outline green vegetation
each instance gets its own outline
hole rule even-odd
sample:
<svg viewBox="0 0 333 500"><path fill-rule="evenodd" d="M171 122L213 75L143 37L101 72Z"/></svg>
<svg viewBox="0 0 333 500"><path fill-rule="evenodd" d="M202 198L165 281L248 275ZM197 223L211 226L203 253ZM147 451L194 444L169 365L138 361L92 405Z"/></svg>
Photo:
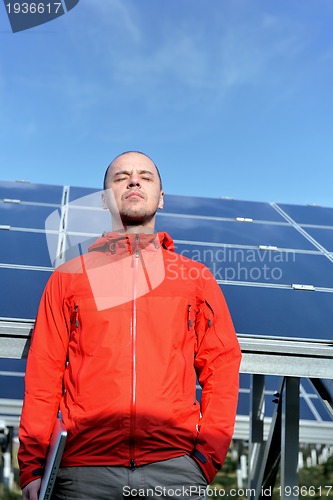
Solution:
<svg viewBox="0 0 333 500"><path fill-rule="evenodd" d="M22 495L21 492L11 491L4 491L3 487L4 486L0 485L0 500L20 500L22 499Z"/></svg>
<svg viewBox="0 0 333 500"><path fill-rule="evenodd" d="M299 500L321 499L322 500L333 498L333 457L330 457L328 461L324 464L309 468L301 469L299 473L299 486L295 493L298 491ZM236 471L238 464L232 461L229 453L223 470L218 473L214 481L210 486L213 491L209 498L215 499L218 498L231 498L237 500L242 500L247 498L247 487L246 483L242 489L237 489L237 480ZM278 475L275 487L273 488L272 500L280 500L281 496L280 477ZM293 492L290 488L286 488L285 492L285 496L293 497Z"/></svg>

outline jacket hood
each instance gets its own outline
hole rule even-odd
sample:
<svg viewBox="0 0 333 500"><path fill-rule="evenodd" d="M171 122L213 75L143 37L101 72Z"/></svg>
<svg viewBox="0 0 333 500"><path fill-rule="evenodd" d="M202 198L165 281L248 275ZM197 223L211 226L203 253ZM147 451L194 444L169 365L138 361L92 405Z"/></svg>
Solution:
<svg viewBox="0 0 333 500"><path fill-rule="evenodd" d="M127 250L131 253L134 246L136 243L141 248L150 249L150 247L155 250L161 246L162 247L170 251L174 251L174 242L167 232L161 232L150 234L142 233L134 234L111 232L105 233L99 238L88 248L88 252L97 251L108 253L114 253L120 250ZM134 240L138 237L137 241Z"/></svg>

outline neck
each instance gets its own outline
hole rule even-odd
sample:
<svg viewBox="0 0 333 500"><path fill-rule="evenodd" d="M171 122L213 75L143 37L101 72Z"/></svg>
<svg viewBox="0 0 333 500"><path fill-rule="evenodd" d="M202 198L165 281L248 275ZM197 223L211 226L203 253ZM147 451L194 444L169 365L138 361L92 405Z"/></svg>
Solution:
<svg viewBox="0 0 333 500"><path fill-rule="evenodd" d="M113 222L112 227L114 231L119 233L134 234L154 234L155 230L154 223L150 224L126 225L115 224L113 220Z"/></svg>

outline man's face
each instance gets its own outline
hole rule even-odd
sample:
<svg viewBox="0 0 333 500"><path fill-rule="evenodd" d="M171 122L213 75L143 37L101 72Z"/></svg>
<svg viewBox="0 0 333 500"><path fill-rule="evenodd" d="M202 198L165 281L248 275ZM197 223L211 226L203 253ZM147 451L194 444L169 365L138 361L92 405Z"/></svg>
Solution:
<svg viewBox="0 0 333 500"><path fill-rule="evenodd" d="M163 209L163 197L164 193L161 189L159 177L155 166L149 158L142 154L133 152L124 154L116 159L109 168L106 184L106 189L104 197L104 203L111 212L115 220L120 217L122 223L125 227L130 226L142 225L154 228L155 215L158 208Z"/></svg>

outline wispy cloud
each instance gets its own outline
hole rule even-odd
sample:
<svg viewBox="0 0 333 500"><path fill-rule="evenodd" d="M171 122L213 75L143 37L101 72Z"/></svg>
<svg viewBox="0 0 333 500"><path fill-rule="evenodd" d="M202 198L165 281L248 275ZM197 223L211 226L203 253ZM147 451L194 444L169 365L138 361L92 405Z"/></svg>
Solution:
<svg viewBox="0 0 333 500"><path fill-rule="evenodd" d="M252 3L247 0L242 1L242 8L251 11L250 17L240 10L238 1L227 8L206 7L198 21L197 16L176 16L175 4L158 18L135 2L120 0L83 0L75 11L75 27L70 13L62 18L62 28L63 32L58 57L45 61L39 72L33 73L27 79L17 70L16 81L21 87L29 88L30 96L45 89L67 108L70 123L77 122L98 108L120 106L130 101L138 103L150 112L184 110L200 106L209 112L222 105L230 93L247 87L260 88L264 85L273 87L287 87L297 92L298 77L293 71L294 62L300 61L310 41L300 22L276 13L267 13L263 7L252 14ZM66 43L71 47L69 57L66 52ZM0 95L2 82L0 72Z"/></svg>
<svg viewBox="0 0 333 500"><path fill-rule="evenodd" d="M159 37L157 42L147 40L148 35L144 26L138 24L139 35L135 44L126 44L119 53L119 46L114 44L112 38L108 41L103 37L106 48L104 55L104 64L108 64L110 77L133 93L154 101L154 106L165 93L166 89L171 88L175 98L180 95L182 100L184 96L180 89L187 93L185 102L191 103L193 98L204 97L210 92L222 100L230 90L238 86L251 85L259 86L263 83L283 83L284 74L279 72L280 68L289 64L298 57L306 47L307 42L301 29L293 24L277 17L263 15L248 25L244 23L232 25L221 19L221 29L209 30L208 22L199 29L194 22L184 21L175 27L169 19L160 31L165 35Z"/></svg>
<svg viewBox="0 0 333 500"><path fill-rule="evenodd" d="M136 43L140 43L142 36L141 29L138 22L139 12L135 6L129 2L121 0L97 0L91 1L89 0L82 4L82 10L78 12L81 22L82 32L71 31L73 41L80 39L84 34L90 45L98 47L100 41L103 40L107 45L116 41L124 41ZM70 32L70 23L68 19L68 26ZM103 46L98 48L103 51Z"/></svg>
<svg viewBox="0 0 333 500"><path fill-rule="evenodd" d="M119 103L127 98L136 99L146 108L159 110L177 108L185 109L201 102L209 109L224 101L230 92L246 86L259 87L263 85L283 86L288 72L289 83L293 75L293 62L300 60L309 42L306 32L299 21L277 13L273 14L261 6L254 10L253 3L246 0L239 2L216 9L216 2L204 9L200 20L195 16L178 16L175 2L159 17L150 13L148 8L136 2L121 0L86 0L75 13L76 21L74 30L69 14L65 22L73 56L76 51L77 59L71 68L68 60L58 61L57 85L74 111L91 109L99 103Z"/></svg>

